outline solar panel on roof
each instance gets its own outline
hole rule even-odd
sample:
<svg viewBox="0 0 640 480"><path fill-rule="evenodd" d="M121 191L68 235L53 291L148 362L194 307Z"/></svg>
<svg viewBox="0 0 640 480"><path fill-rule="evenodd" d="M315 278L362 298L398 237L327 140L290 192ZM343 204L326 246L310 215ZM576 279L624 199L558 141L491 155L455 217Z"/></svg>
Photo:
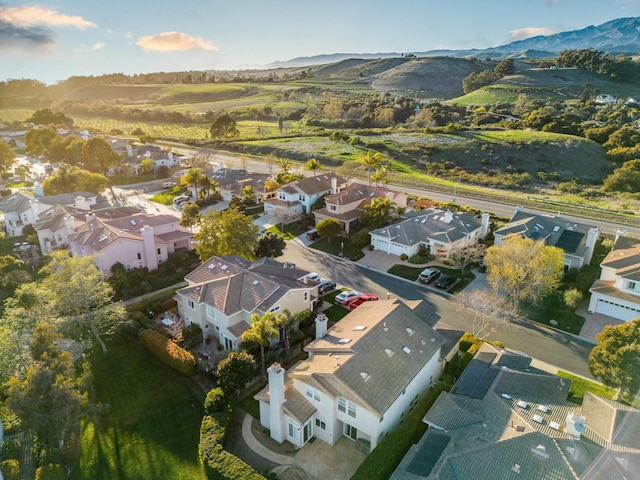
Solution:
<svg viewBox="0 0 640 480"><path fill-rule="evenodd" d="M489 368L479 380L470 395L471 398L482 399L486 394L491 386L499 371L499 369L495 368Z"/></svg>
<svg viewBox="0 0 640 480"><path fill-rule="evenodd" d="M565 230L560 236L556 243L556 247L560 248L569 253L575 253L585 234L584 233L570 230Z"/></svg>
<svg viewBox="0 0 640 480"><path fill-rule="evenodd" d="M473 359L467 367L462 375L455 385L452 392L460 395L469 396L485 373L490 364L486 362L477 359Z"/></svg>
<svg viewBox="0 0 640 480"><path fill-rule="evenodd" d="M407 472L426 477L430 474L432 470L451 439L448 435L430 428L420 444L420 448L416 453L413 459L407 467Z"/></svg>

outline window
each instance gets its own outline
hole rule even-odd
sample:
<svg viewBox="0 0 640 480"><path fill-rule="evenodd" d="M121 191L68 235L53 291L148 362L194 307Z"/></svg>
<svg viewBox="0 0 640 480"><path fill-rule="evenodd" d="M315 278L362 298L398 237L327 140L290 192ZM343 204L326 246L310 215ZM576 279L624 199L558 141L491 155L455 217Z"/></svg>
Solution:
<svg viewBox="0 0 640 480"><path fill-rule="evenodd" d="M329 209L332 211L336 211L337 210L336 205L330 205Z"/></svg>
<svg viewBox="0 0 640 480"><path fill-rule="evenodd" d="M212 319L215 319L215 312L214 308L209 305L208 304L206 309L207 311L207 316Z"/></svg>
<svg viewBox="0 0 640 480"><path fill-rule="evenodd" d="M278 198L282 200L286 200L286 198L285 194L281 192L281 193L278 194Z"/></svg>
<svg viewBox="0 0 640 480"><path fill-rule="evenodd" d="M635 290L636 286L636 282L629 282L628 284L628 288L632 290Z"/></svg>
<svg viewBox="0 0 640 480"><path fill-rule="evenodd" d="M195 305L193 301L191 300L187 300L188 305L190 309L195 309Z"/></svg>
<svg viewBox="0 0 640 480"><path fill-rule="evenodd" d="M138 253L137 255L137 259L140 260L141 260L141 253Z"/></svg>
<svg viewBox="0 0 640 480"><path fill-rule="evenodd" d="M299 201L304 202L306 200L306 196L301 194L299 196Z"/></svg>
<svg viewBox="0 0 640 480"><path fill-rule="evenodd" d="M159 247L157 250L157 254L160 255L161 254L161 250Z"/></svg>
<svg viewBox="0 0 640 480"><path fill-rule="evenodd" d="M299 428L298 426L293 420L289 419L288 426L288 433L289 437L297 441L298 439Z"/></svg>
<svg viewBox="0 0 640 480"><path fill-rule="evenodd" d="M308 299L308 292L305 291L304 294L304 301L307 301Z"/></svg>
<svg viewBox="0 0 640 480"><path fill-rule="evenodd" d="M320 420L316 418L315 421L315 425L321 429L324 430L326 429L326 425L325 422L321 421Z"/></svg>
<svg viewBox="0 0 640 480"><path fill-rule="evenodd" d="M321 400L320 393L318 390L310 386L306 386L306 396L315 400L319 402Z"/></svg>
<svg viewBox="0 0 640 480"><path fill-rule="evenodd" d="M344 399L344 398L339 397L338 400L338 410L341 412L346 413L350 416L354 418L356 418L356 405L353 403Z"/></svg>

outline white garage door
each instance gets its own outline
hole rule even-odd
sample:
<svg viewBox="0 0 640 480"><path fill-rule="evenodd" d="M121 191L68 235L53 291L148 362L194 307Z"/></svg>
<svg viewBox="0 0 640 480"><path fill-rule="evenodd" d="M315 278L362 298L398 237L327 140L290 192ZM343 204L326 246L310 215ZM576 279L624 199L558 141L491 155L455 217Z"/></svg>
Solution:
<svg viewBox="0 0 640 480"><path fill-rule="evenodd" d="M378 250L382 251L386 253L388 252L389 245L389 242L383 240L375 239L374 247L377 251Z"/></svg>
<svg viewBox="0 0 640 480"><path fill-rule="evenodd" d="M596 305L596 313L598 313L622 320L629 320L640 317L640 309L623 305L603 299L599 299Z"/></svg>

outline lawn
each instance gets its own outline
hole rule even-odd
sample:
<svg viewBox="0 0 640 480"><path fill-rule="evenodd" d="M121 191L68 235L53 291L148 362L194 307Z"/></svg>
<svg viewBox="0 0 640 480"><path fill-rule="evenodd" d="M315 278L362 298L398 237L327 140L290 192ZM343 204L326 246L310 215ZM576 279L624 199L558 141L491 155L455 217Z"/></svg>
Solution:
<svg viewBox="0 0 640 480"><path fill-rule="evenodd" d="M82 436L82 452L78 466L73 473L72 478L97 480L118 478L159 480L163 479L204 480L204 474L197 455L200 423L203 415L204 393L193 380L178 373L159 361L139 341L115 337L108 343L109 351L105 354L97 353L92 356L92 368L97 401L104 405L106 412L98 424L89 422L84 425Z"/></svg>
<svg viewBox="0 0 640 480"><path fill-rule="evenodd" d="M287 240L290 240L297 237L307 231L307 229L302 227L299 223L293 223L289 224L285 224L283 227L281 224L276 224L266 230Z"/></svg>
<svg viewBox="0 0 640 480"><path fill-rule="evenodd" d="M568 401L581 405L583 401L584 394L588 391L598 396L611 399L615 396L616 392L615 390L602 385L571 374L563 371L558 371L558 376L570 379L572 382L569 392Z"/></svg>
<svg viewBox="0 0 640 480"><path fill-rule="evenodd" d="M179 192L175 194L169 191L165 192L155 193L149 200L160 204L167 205L172 205L175 197L179 196Z"/></svg>
<svg viewBox="0 0 640 480"><path fill-rule="evenodd" d="M439 270L444 274L453 276L459 279L452 287L448 289L448 293L455 293L461 291L475 279L475 275L471 271L465 270L462 274L460 269L454 269L441 266L437 266L433 267ZM387 272L400 277L413 281L415 281L420 273L424 270L424 267L414 267L404 264L396 264L390 268Z"/></svg>
<svg viewBox="0 0 640 480"><path fill-rule="evenodd" d="M528 318L537 322L568 332L575 334L579 334L585 320L574 312L566 308L559 295L554 293L540 300L536 305L526 304L522 306L522 312ZM558 323L555 325L550 322L553 320Z"/></svg>
<svg viewBox="0 0 640 480"><path fill-rule="evenodd" d="M310 247L330 254L346 258L353 261L356 261L365 256L362 250L354 245L349 238L343 237L339 237L330 240L326 238L323 238L311 244Z"/></svg>

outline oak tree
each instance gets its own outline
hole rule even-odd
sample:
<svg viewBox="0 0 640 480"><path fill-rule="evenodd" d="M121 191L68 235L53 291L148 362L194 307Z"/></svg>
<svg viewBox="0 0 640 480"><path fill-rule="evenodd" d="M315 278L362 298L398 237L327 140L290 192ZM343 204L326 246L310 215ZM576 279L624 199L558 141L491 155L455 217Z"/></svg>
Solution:
<svg viewBox="0 0 640 480"><path fill-rule="evenodd" d="M250 259L254 258L257 243L256 236L259 228L253 224L253 219L245 215L233 206L226 210L211 210L202 216L200 230L195 236L196 245L195 250L202 262L215 255L238 255Z"/></svg>
<svg viewBox="0 0 640 480"><path fill-rule="evenodd" d="M219 364L216 371L217 383L224 393L227 398L233 398L242 390L253 377L255 360L252 354L245 351L232 351Z"/></svg>
<svg viewBox="0 0 640 480"><path fill-rule="evenodd" d="M330 242L331 238L335 237L342 231L342 227L340 223L336 220L331 218L325 218L319 222L316 226L317 233L322 237L327 238L327 241Z"/></svg>

